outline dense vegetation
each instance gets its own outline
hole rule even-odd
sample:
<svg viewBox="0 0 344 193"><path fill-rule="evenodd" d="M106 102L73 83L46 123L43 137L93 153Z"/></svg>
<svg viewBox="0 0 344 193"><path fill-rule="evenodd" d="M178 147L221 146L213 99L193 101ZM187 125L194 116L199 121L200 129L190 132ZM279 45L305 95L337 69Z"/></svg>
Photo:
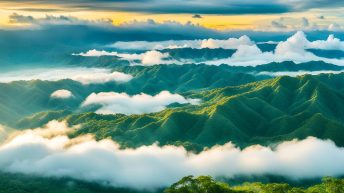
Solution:
<svg viewBox="0 0 344 193"><path fill-rule="evenodd" d="M30 123L45 123L53 118L66 118L70 125L82 124L80 129L74 131L69 135L76 136L88 133L92 133L99 139L110 137L124 146L135 147L142 145L149 145L157 141L162 145L167 144L183 145L188 148L197 150L217 144L222 144L231 141L242 147L254 144L268 145L272 143L296 138L302 139L312 135L321 139L330 139L340 146L344 146L344 138L341 134L344 130L344 74L333 75L329 73L317 76L304 75L296 78L288 77L279 77L274 79L238 86L221 88L205 91L189 93L189 97L203 99L201 105L185 105L178 107L172 107L158 113L126 116L121 114L113 115L100 115L93 113L70 113L63 111L42 113L22 120L19 125L24 126L30 126Z"/></svg>
<svg viewBox="0 0 344 193"><path fill-rule="evenodd" d="M167 90L171 92L184 92L192 90L217 88L230 85L239 85L267 78L262 76L256 76L238 72L224 71L220 68L213 66L192 66L194 65L180 66L176 66L171 67L163 66L156 66L147 68L135 67L125 67L127 73L132 74L135 78L129 82L125 83L117 83L113 82L102 84L98 84L84 85L78 82L70 80L52 81L42 81L38 80L26 81L20 81L9 83L0 83L0 123L14 124L19 119L39 112L55 110L77 110L84 99L93 92L107 92L111 91L120 92L125 92L129 94L137 94L143 92L149 94L157 94L163 90ZM59 89L66 89L72 91L75 97L67 100L50 99L50 94Z"/></svg>
<svg viewBox="0 0 344 193"><path fill-rule="evenodd" d="M242 185L232 187L225 183L219 182L214 180L210 177L206 176L202 176L195 178L192 176L187 176L182 179L165 190L164 193L340 193L344 192L344 179L326 178L323 179L322 183L307 188L299 187L293 187L288 184L274 183L265 184L261 183L246 183Z"/></svg>
<svg viewBox="0 0 344 193"><path fill-rule="evenodd" d="M0 193L149 193L211 193L340 193L344 192L344 179L328 178L324 178L321 183L310 185L312 186L299 186L295 187L285 183L262 183L258 182L254 183L245 183L240 185L232 186L226 183L213 180L211 177L205 176L196 177L190 176L184 177L179 181L164 190L145 191L143 190L134 190L123 188L116 188L106 185L96 183L86 182L69 178L46 178L28 175L4 173L0 173Z"/></svg>
<svg viewBox="0 0 344 193"><path fill-rule="evenodd" d="M0 193L147 193L144 191L137 191L131 190L124 188L116 188L95 183L85 182L68 178L47 178L20 174L0 173Z"/></svg>
<svg viewBox="0 0 344 193"><path fill-rule="evenodd" d="M226 65L217 66L201 65L161 65L148 67L120 65L116 62L115 70L121 71L133 75L134 79L127 83L110 83L86 85L70 80L63 80L54 82L37 80L27 81L20 81L9 83L0 83L0 123L4 123L13 125L20 119L40 112L62 110L77 111L81 103L87 96L93 92L106 92L110 91L125 92L129 94L135 94L143 92L149 94L156 94L163 90L167 90L174 93L180 93L186 95L191 91L202 90L207 90L229 86L236 86L271 78L271 76L255 75L256 72L267 71L273 72L278 71L319 70L340 70L344 68L321 62L315 62L300 64L296 64L292 62L275 63L253 67L233 67ZM72 91L75 97L71 99L63 101L49 98L51 93L60 89L67 89ZM92 64L102 61L110 62L113 59L107 57L93 58L91 56ZM75 63L83 63L84 58L75 58Z"/></svg>
<svg viewBox="0 0 344 193"><path fill-rule="evenodd" d="M78 82L70 80L63 80L54 82L37 80L12 82L7 84L0 84L0 122L9 124L19 129L33 128L41 126L54 119L65 120L71 125L82 125L78 129L71 131L68 136L74 137L90 133L95 135L97 139L111 138L125 147L138 147L142 145L150 145L157 141L162 145L168 144L182 145L189 150L199 151L206 147L231 141L242 148L254 144L270 145L276 142L298 138L303 139L309 136L313 136L323 139L331 139L339 146L344 146L344 82L344 73L338 74L323 74L315 76L306 75L293 78L285 76L274 78L266 76L255 76L254 72L269 71L296 71L305 69L316 70L339 70L343 68L325 63L318 63L317 68L311 65L315 63L295 64L291 62L277 64L269 64L256 67L242 67L195 65L164 65L148 67L119 65L114 69L131 74L136 78L125 84L112 83L84 85ZM166 110L156 113L137 115L99 115L79 107L83 100L93 92L105 92L109 91L124 92L135 94L142 92L150 94L156 94L162 90L167 90L178 93L191 98L198 98L202 100L201 105L172 105ZM202 177L194 178L189 176L167 189L164 193L183 193L196 192L225 193L229 192L262 193L343 193L343 180L327 178L320 184L310 187L296 187L286 184L271 183L267 184L259 183L248 183L238 186L231 186L227 184L215 181L208 177ZM88 183L66 178L59 179L53 178L45 178L15 174L0 173L0 192L12 192L25 193L34 190L38 193L73 192L123 192L136 192L129 190L103 186L95 183ZM66 100L50 98L51 93L60 89L72 90L74 97Z"/></svg>

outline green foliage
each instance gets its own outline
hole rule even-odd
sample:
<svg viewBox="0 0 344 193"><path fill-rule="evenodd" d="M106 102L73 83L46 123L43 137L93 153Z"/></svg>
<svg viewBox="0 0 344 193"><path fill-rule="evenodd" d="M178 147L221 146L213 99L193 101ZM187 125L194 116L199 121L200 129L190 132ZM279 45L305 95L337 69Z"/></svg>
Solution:
<svg viewBox="0 0 344 193"><path fill-rule="evenodd" d="M101 84L84 85L78 82L70 80L52 81L42 81L38 80L26 81L20 81L9 83L0 83L0 123L11 124L13 127L17 121L21 119L37 113L48 111L60 111L65 110L74 111L78 111L81 103L92 93L107 92L115 91L116 92L125 92L129 94L137 94L143 92L149 94L157 94L163 90L167 90L174 93L179 92L179 93L188 91L217 88L232 85L239 85L267 78L262 76L257 76L239 72L235 72L214 66L200 65L163 65L159 66L146 67L138 66L132 66L118 67L115 69L133 75L134 79L126 83L117 83L113 82ZM50 96L53 92L61 89L66 89L73 92L74 97L69 99L52 99Z"/></svg>
<svg viewBox="0 0 344 193"><path fill-rule="evenodd" d="M158 141L161 145L170 144L179 144L195 151L218 144L222 144L231 141L242 147L257 144L267 145L277 142L296 138L301 139L312 136L324 139L330 139L340 146L344 146L344 136L340 134L344 129L344 74L324 74L316 76L282 77L257 82L256 80L262 78L243 73L242 69L233 70L234 67L225 66L189 65L160 65L151 67L133 66L122 66L115 69L136 76L133 80L125 84L112 83L92 85L83 85L75 81L65 80L55 82L41 81L21 81L8 84L0 84L0 122L10 124L18 128L30 128L41 126L53 119L62 119L66 118L71 125L81 124L81 128L69 134L73 137L89 133L94 134L99 139L111 137L123 146L136 147L142 145L149 145ZM163 90L168 90L172 92L182 92L186 97L202 99L202 105L171 105L167 110L157 113L125 116L121 115L97 115L93 113L82 113L90 109L81 109L80 105L88 95L94 92L104 92L113 91L134 94L141 92L155 94ZM51 99L49 94L59 89L67 89L72 91L75 97L66 100ZM294 63L280 63L289 68Z"/></svg>
<svg viewBox="0 0 344 193"><path fill-rule="evenodd" d="M144 191L136 191L128 189L122 188L116 188L95 183L85 182L77 180L66 178L47 178L39 177L28 175L16 174L4 173L0 173L0 193L147 193ZM149 193L154 193L153 191Z"/></svg>
<svg viewBox="0 0 344 193"><path fill-rule="evenodd" d="M272 143L296 138L303 139L309 136L313 136L323 139L330 139L340 146L344 146L344 136L340 134L344 129L344 96L343 92L344 84L333 84L333 82L344 81L344 74L335 75L303 76L295 78L287 77L280 77L273 79L239 86L219 88L207 91L195 92L189 96L193 98L201 98L203 102L199 105L189 105L171 108L158 113L125 116L121 115L97 115L93 113L72 114L67 117L67 121L72 125L81 124L81 128L71 133L71 137L93 132L98 139L110 137L124 146L136 147L142 145L149 145L157 141L162 145L167 144L186 144L191 150L200 149L218 144L222 144L231 141L238 145L243 147L254 144L268 145Z"/></svg>
<svg viewBox="0 0 344 193"><path fill-rule="evenodd" d="M231 187L227 184L219 182L214 180L210 177L206 176L202 176L195 178L192 176L187 176L182 179L165 190L164 193L340 193L344 192L344 179L328 178L330 177L324 178L322 183L307 188L301 187L293 187L289 184L277 183L269 183L265 184L261 183L245 183L241 185L237 186Z"/></svg>
<svg viewBox="0 0 344 193"><path fill-rule="evenodd" d="M182 179L165 190L164 193L226 193L245 192L243 191L235 191L230 188L227 184L221 183L214 181L211 177L207 176L202 176L195 178L192 176L188 176L183 178Z"/></svg>

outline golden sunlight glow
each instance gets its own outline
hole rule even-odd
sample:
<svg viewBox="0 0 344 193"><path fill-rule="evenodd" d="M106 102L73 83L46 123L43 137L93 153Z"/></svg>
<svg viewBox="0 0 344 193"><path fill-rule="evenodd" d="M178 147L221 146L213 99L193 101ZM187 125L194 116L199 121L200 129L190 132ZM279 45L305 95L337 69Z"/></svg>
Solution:
<svg viewBox="0 0 344 193"><path fill-rule="evenodd" d="M300 18L305 17L309 19L315 19L324 12L328 14L330 13L325 10L317 10L309 11L306 13L295 13L260 15L202 15L202 18L193 18L191 14L150 14L130 12L108 11L99 11L80 9L74 9L63 7L59 7L56 5L48 5L21 3L8 3L0 2L0 27L19 27L25 24L13 24L9 22L9 16L14 13L39 18L45 17L47 15L59 16L60 15L71 16L82 19L93 20L108 18L112 19L114 25L119 25L126 22L135 21L145 21L149 19L152 19L157 22L161 23L167 21L176 21L184 24L190 22L209 28L221 30L257 30L269 26L273 20L277 20L282 17ZM335 16L330 16L331 20L340 23L342 20ZM329 24L329 22L324 20L319 20L317 24L324 25L324 26Z"/></svg>

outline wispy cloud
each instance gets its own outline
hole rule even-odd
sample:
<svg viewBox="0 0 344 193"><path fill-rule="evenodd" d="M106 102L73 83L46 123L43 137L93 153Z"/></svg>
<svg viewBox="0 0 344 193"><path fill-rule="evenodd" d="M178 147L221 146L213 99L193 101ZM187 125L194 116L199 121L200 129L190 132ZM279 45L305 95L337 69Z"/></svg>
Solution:
<svg viewBox="0 0 344 193"><path fill-rule="evenodd" d="M95 68L73 67L68 68L46 68L26 70L19 70L7 72L0 73L0 82L6 83L10 82L23 80L27 81L32 80L42 80L55 81L65 79L69 79L77 81L83 84L93 84L111 82L117 82L121 83L130 81L133 77L131 75L120 72L113 72L109 69L101 68Z"/></svg>
<svg viewBox="0 0 344 193"><path fill-rule="evenodd" d="M215 39L209 38L211 39L195 40L174 40L166 41L143 41L125 42L119 41L109 46L118 49L125 50L129 49L136 50L153 50L151 49L160 50L166 49L187 48L193 48L197 49L208 48L213 49L217 48L230 49L236 49L242 45L254 45L254 41L252 41L249 37L244 35L239 38L230 38L222 40L220 39Z"/></svg>
<svg viewBox="0 0 344 193"><path fill-rule="evenodd" d="M28 15L29 16L22 15L15 13L14 13L9 16L9 21L10 23L21 24L31 24L40 26L47 25L81 25L79 24L88 25L97 25L112 26L112 22L114 22L110 19L104 19L90 20L80 19L75 17L60 15L61 16L47 15L42 18L36 18L32 16Z"/></svg>
<svg viewBox="0 0 344 193"><path fill-rule="evenodd" d="M116 56L121 58L119 59L130 61L134 66L135 64L148 66L152 65L165 64L176 63L180 63L179 61L168 59L170 57L168 53L162 53L158 51L154 50L145 52L146 53L138 54L131 54L114 52L110 52L104 51L105 50L100 51L93 49L94 50L90 50L85 53L73 54L74 55L88 57L112 56Z"/></svg>
<svg viewBox="0 0 344 193"><path fill-rule="evenodd" d="M256 75L260 75L277 76L289 76L294 77L307 74L313 75L326 74L336 74L343 73L344 71L331 71L325 70L323 71L300 71L290 72L286 71L284 72L265 72L253 73Z"/></svg>

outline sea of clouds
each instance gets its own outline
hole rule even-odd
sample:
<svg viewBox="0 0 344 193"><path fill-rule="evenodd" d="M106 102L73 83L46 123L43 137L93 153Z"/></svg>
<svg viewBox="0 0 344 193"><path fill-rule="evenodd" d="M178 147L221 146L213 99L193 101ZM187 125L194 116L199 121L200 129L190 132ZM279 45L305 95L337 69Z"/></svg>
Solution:
<svg viewBox="0 0 344 193"><path fill-rule="evenodd" d="M241 149L230 143L204 150L197 154L186 151L183 147L171 146L160 146L154 144L133 149L122 149L116 142L109 139L97 141L90 135L77 137L72 139L67 136L68 132L79 127L68 127L65 122L51 121L45 127L18 132L9 136L5 142L0 145L0 170L8 172L15 172L50 177L67 177L94 182L101 182L116 187L125 187L139 189L153 189L168 186L187 175L206 175L226 177L230 178L236 175L259 175L270 174L279 175L295 179L302 179L327 176L338 176L344 174L344 149L336 146L332 141L319 139L312 137L302 140L294 140L281 143L272 148L256 145Z"/></svg>
<svg viewBox="0 0 344 193"><path fill-rule="evenodd" d="M78 55L87 56L100 56L107 55L118 56L124 60L133 61L139 61L132 64L136 65L145 65L172 64L198 63L194 61L182 61L177 58L171 58L168 53L162 53L158 50L166 49L185 48L192 48L197 49L208 48L213 49L217 48L230 49L236 49L236 51L231 57L218 60L202 61L201 63L212 65L228 64L234 66L254 66L274 62L293 61L296 63L315 61L322 61L333 64L343 66L344 64L344 59L339 59L320 57L307 50L309 49L330 50L337 50L344 51L344 41L334 37L334 35L330 35L326 40L321 40L309 41L304 32L299 31L285 41L276 42L277 45L275 50L270 52L264 52L258 47L256 43L247 36L243 36L239 38L230 38L226 40L207 39L203 40L180 40L172 41L150 42L145 41L127 42L117 42L111 46L118 49L129 50L127 49L140 50L148 50L142 54L124 54L116 52L111 52L95 50L91 50L85 53L81 53Z"/></svg>

